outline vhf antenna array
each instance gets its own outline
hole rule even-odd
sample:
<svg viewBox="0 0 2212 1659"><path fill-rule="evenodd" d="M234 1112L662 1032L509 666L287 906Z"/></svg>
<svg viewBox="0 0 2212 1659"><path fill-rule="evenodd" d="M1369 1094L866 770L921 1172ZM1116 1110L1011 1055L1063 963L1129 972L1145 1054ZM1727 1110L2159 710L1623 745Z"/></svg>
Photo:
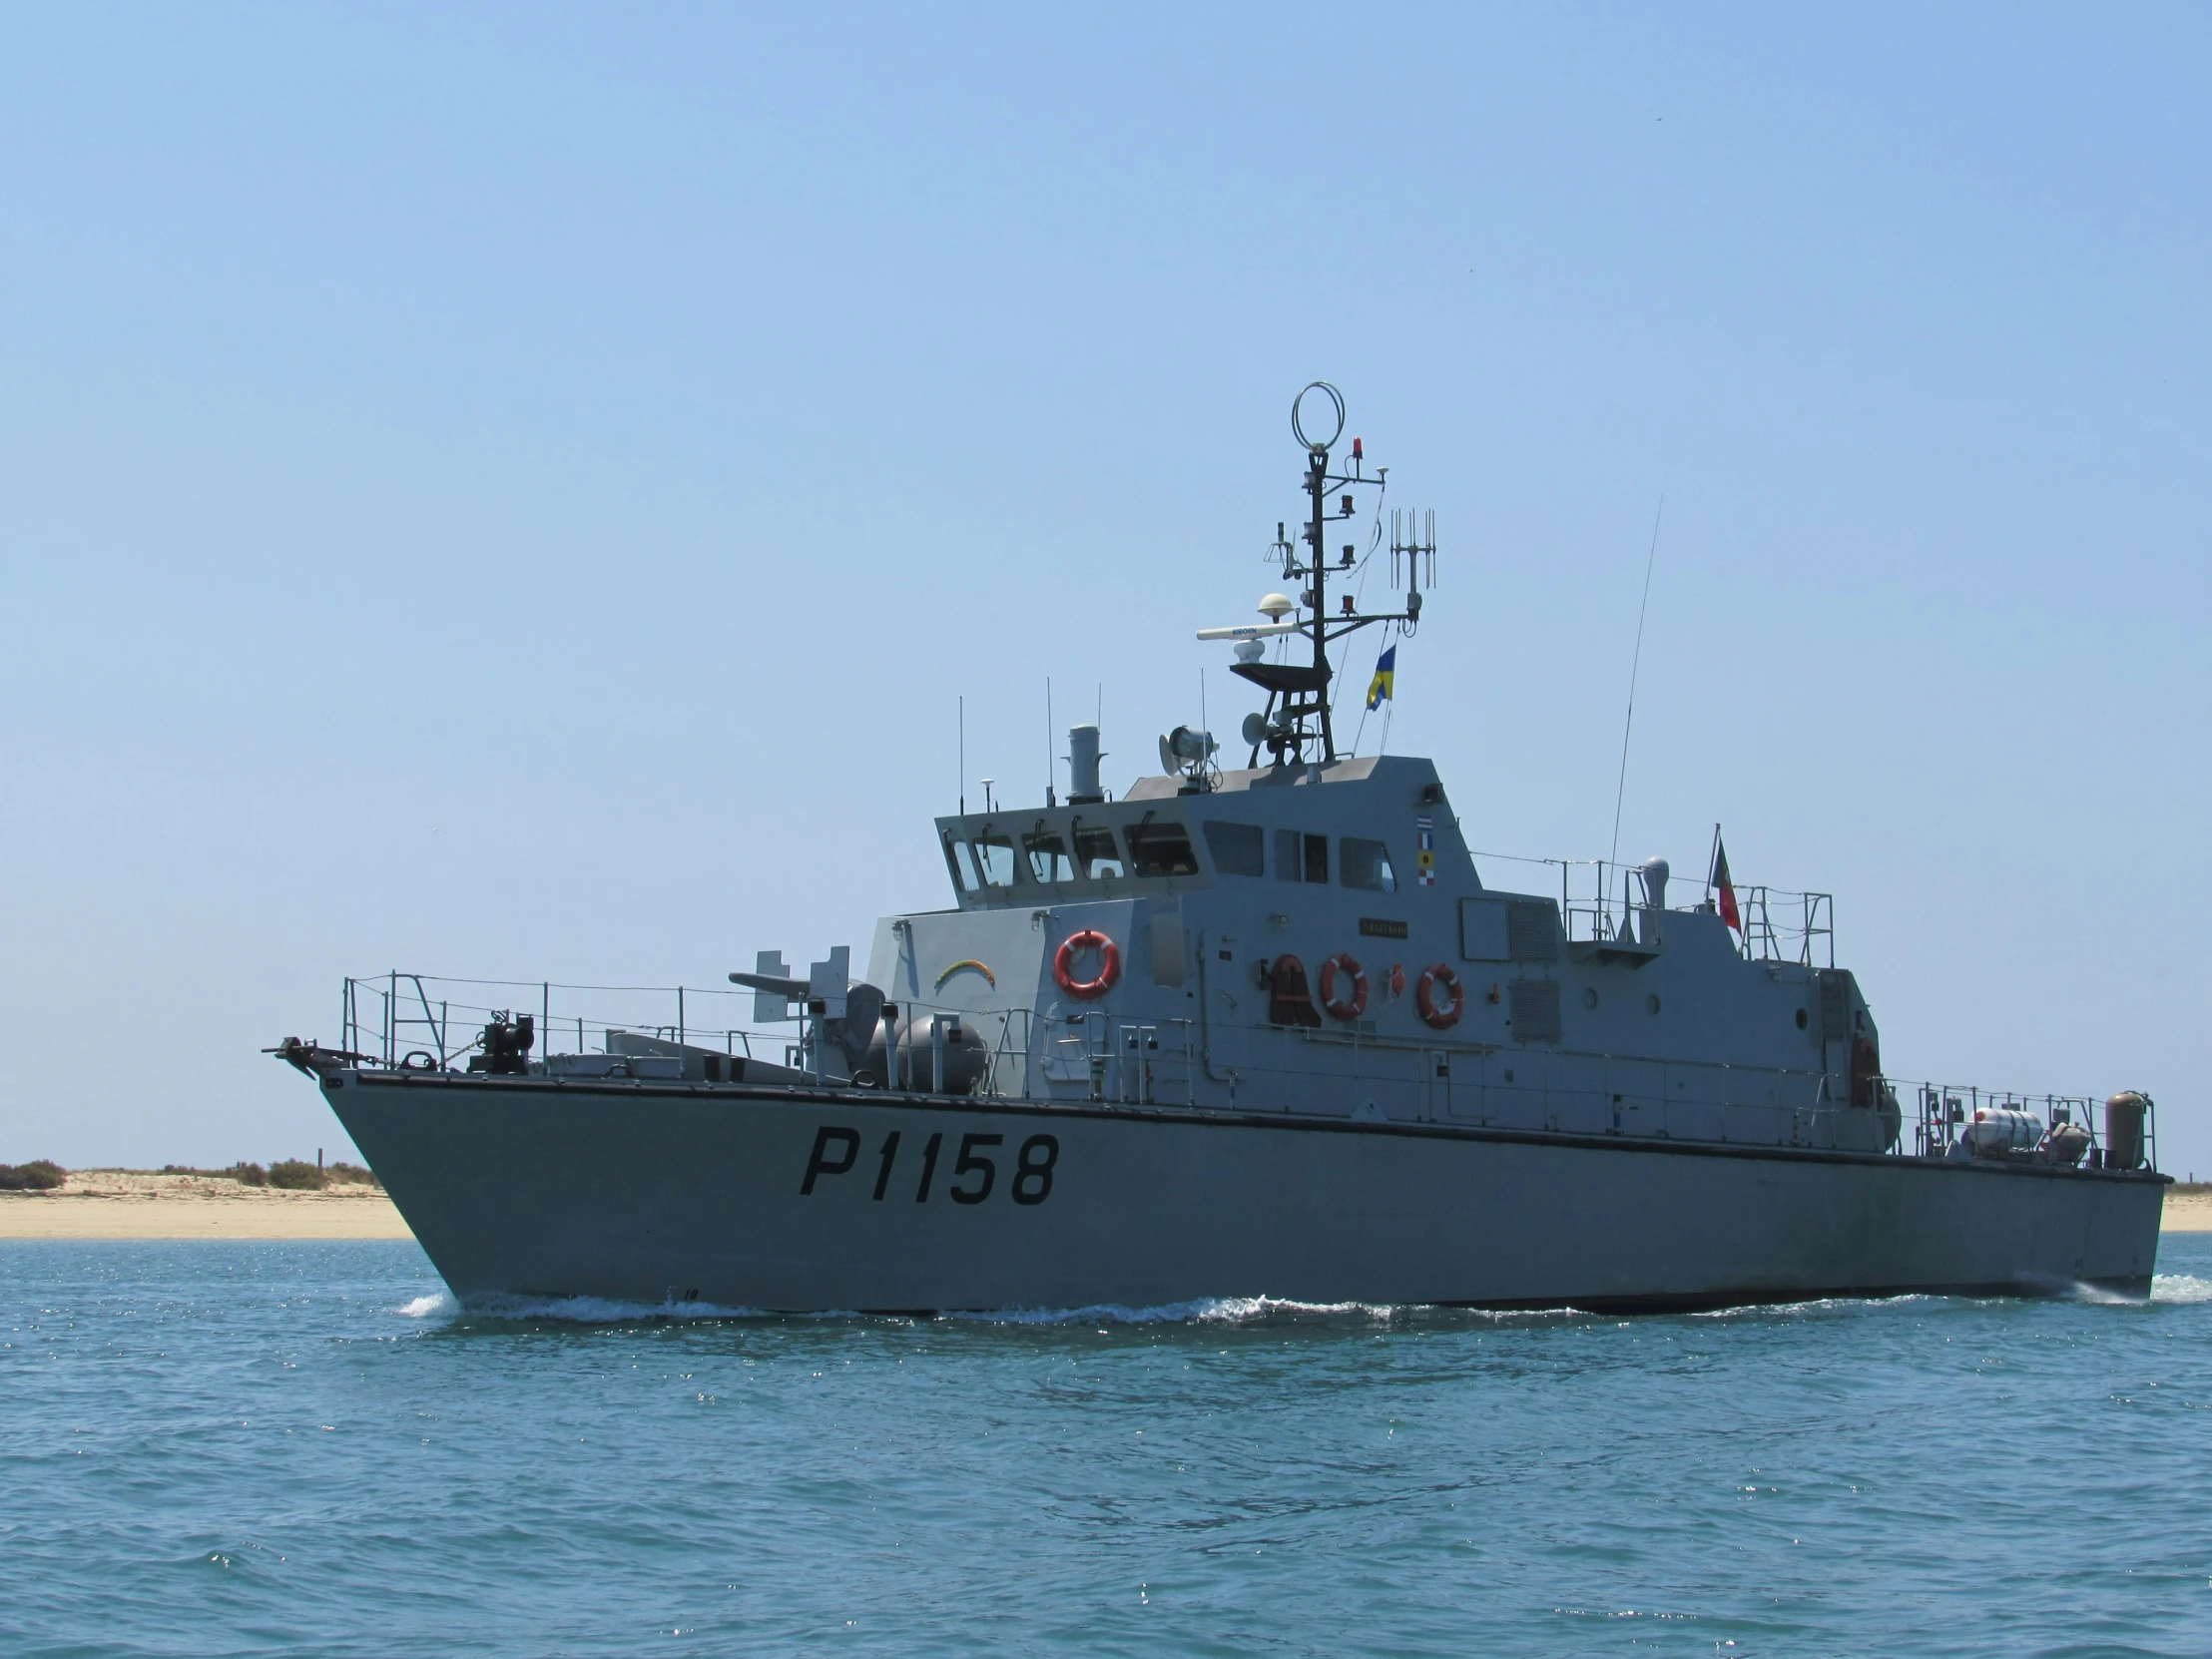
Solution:
<svg viewBox="0 0 2212 1659"><path fill-rule="evenodd" d="M1409 588L1417 590L1422 584L1424 573L1427 587L1434 588L1436 546L1433 510L1392 509L1390 538L1391 582L1393 586L1400 580L1401 558Z"/></svg>

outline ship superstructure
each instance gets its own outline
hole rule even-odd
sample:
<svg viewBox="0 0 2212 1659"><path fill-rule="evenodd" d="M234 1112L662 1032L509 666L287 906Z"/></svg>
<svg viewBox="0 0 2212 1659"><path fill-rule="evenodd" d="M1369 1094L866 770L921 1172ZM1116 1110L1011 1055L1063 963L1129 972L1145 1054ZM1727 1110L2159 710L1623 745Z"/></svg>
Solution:
<svg viewBox="0 0 2212 1659"><path fill-rule="evenodd" d="M380 986L348 980L345 1039L335 1049L288 1040L278 1052L312 1074L457 1293L469 1298L579 1294L798 1310L1148 1306L1219 1296L1502 1305L1679 1306L1842 1292L2148 1287L2163 1187L2147 1098L2092 1099L1992 1097L1886 1077L1874 1016L1852 973L1835 965L1827 895L1752 891L1728 918L1710 885L1678 904L1667 863L1551 865L1557 892L1486 885L1437 771L1426 760L1340 752L1331 649L1363 627L1417 628L1435 553L1430 519L1390 536L1403 601L1373 614L1328 590L1363 561L1328 538L1383 480L1357 439L1341 467L1342 398L1317 384L1293 408L1309 501L1299 536L1276 535L1286 591L1265 596L1259 624L1204 630L1266 698L1242 729L1247 766L1222 770L1214 737L1182 727L1160 739L1161 770L1112 800L1100 785L1096 728L1071 731L1068 798L937 819L953 904L880 921L859 978L842 948L799 971L772 950L730 977L753 995L753 1031L675 1026L577 1022L577 1053L534 1053L568 1025L543 986L537 1016L503 1010L458 1046L420 979ZM500 1200L442 1173L494 1152L510 1179Z"/></svg>

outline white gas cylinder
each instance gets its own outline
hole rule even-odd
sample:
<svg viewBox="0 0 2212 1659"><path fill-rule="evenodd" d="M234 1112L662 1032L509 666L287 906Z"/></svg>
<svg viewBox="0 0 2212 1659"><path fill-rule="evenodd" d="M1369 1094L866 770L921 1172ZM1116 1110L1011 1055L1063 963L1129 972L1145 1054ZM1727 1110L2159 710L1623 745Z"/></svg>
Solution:
<svg viewBox="0 0 2212 1659"><path fill-rule="evenodd" d="M2032 1151L2042 1140L2046 1129L2040 1119L2027 1112L2006 1108L1983 1108L1975 1111L1972 1121L1963 1126L1962 1137L1977 1155L1999 1157L2009 1153Z"/></svg>

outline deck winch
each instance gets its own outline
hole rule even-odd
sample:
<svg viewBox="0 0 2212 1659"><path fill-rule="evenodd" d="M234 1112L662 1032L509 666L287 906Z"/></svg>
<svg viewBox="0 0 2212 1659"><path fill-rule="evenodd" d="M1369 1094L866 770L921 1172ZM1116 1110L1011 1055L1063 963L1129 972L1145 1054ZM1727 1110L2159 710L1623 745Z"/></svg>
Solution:
<svg viewBox="0 0 2212 1659"><path fill-rule="evenodd" d="M469 1071L502 1076L525 1075L529 1068L529 1054L535 1042L535 1021L532 1015L499 1010L483 1028L480 1038L481 1052L470 1056L468 1066Z"/></svg>

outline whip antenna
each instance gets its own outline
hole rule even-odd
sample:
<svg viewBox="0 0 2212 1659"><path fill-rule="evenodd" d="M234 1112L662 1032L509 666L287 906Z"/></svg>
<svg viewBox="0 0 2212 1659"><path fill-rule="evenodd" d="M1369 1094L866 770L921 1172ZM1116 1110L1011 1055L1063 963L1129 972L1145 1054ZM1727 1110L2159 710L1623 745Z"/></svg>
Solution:
<svg viewBox="0 0 2212 1659"><path fill-rule="evenodd" d="M1655 517L1644 582L1633 656L1622 750L1616 796L1616 811L1609 861L1617 864L1618 838L1625 792L1625 773L1632 730L1634 697L1640 663L1640 650L1664 501L1662 493Z"/></svg>

